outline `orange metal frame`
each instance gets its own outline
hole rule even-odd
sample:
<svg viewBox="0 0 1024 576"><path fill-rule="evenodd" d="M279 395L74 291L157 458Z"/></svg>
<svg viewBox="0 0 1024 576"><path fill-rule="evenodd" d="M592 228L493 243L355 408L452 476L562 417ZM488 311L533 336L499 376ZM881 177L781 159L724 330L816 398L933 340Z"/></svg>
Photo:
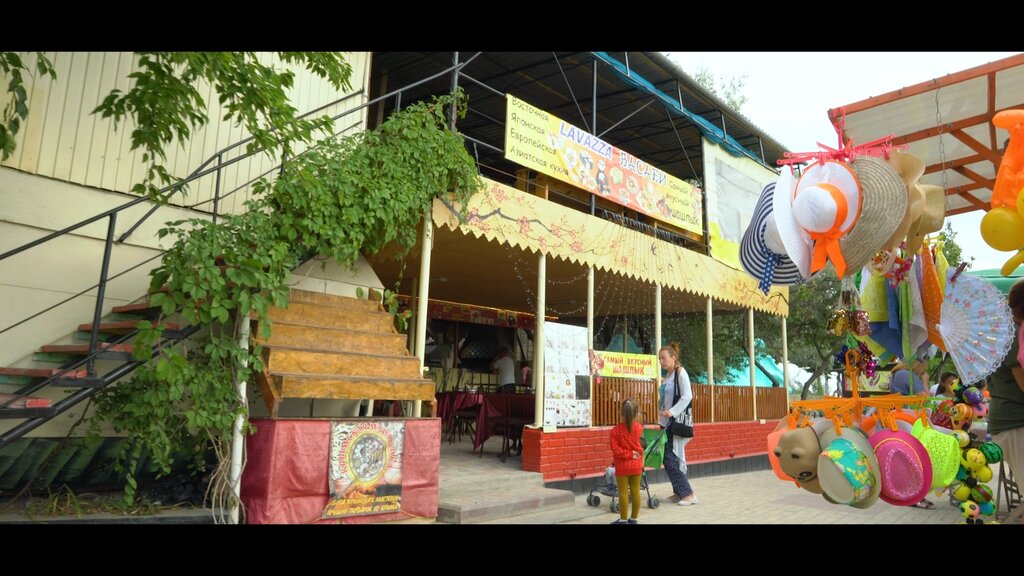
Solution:
<svg viewBox="0 0 1024 576"><path fill-rule="evenodd" d="M947 188L946 195L958 195L969 202L970 206L947 210L947 215L953 215L979 210L988 210L990 206L973 195L971 191L986 188L992 189L993 182L966 168L966 165L981 161L990 161L997 173L1001 157L1000 145L996 140L996 130L990 119L997 113L1005 109L1024 108L1024 103L999 110L995 109L996 73L1014 67L1024 65L1024 53L907 87L827 111L830 120L838 130L842 116L868 110L889 103L981 77L987 77L987 111L982 114L943 125L893 137L893 145L900 145L933 137L941 133L948 133L975 151L975 155L946 162L945 166L972 180L971 184ZM988 123L989 145L980 142L965 133L963 129ZM942 171L943 165L931 165L926 167L925 174ZM851 138L844 132L841 137L847 144Z"/></svg>

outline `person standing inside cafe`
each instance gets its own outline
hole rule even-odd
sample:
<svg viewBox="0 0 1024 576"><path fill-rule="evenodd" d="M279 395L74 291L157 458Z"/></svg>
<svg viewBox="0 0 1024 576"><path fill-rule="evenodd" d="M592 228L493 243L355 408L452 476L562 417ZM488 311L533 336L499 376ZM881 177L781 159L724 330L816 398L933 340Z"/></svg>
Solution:
<svg viewBox="0 0 1024 576"><path fill-rule="evenodd" d="M515 367L514 362L511 358L509 349L506 347L501 347L497 358L490 364L491 371L497 371L499 387L499 393L515 393Z"/></svg>

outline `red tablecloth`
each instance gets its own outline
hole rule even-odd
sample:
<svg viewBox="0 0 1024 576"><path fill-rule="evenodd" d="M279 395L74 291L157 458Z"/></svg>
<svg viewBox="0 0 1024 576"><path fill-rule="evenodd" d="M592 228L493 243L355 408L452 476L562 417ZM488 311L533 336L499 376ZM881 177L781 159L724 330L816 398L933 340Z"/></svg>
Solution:
<svg viewBox="0 0 1024 576"><path fill-rule="evenodd" d="M247 523L253 524L274 523L338 523L338 520L319 520L329 498L328 483L328 458L331 420L287 420L253 419L257 432L247 438L247 464L243 473L241 492ZM435 418L406 419L403 460L401 512L344 518L343 523L368 523L404 519L416 516L433 518L437 516L440 449L440 420Z"/></svg>
<svg viewBox="0 0 1024 576"><path fill-rule="evenodd" d="M489 438L495 433L493 429L504 415L504 408L506 399L515 409L524 413L532 420L535 415L535 394L484 394L476 425L476 436L474 440L474 450L481 446Z"/></svg>
<svg viewBox="0 0 1024 576"><path fill-rule="evenodd" d="M459 391L457 392L448 392L440 393L436 395L438 411L437 415L445 426L450 424L455 413L462 410L466 410L474 408L483 403L484 394L473 392Z"/></svg>

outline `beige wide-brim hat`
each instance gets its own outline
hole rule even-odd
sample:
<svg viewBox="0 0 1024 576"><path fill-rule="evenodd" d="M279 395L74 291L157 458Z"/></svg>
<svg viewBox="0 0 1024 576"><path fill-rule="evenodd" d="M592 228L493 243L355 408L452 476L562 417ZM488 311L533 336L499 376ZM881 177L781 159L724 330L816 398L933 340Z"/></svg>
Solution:
<svg viewBox="0 0 1024 576"><path fill-rule="evenodd" d="M919 182L925 171L925 163L918 157L912 154L891 151L887 162L899 175L905 186L908 200L903 216L896 230L890 235L882 249L895 249L910 233L912 224L916 223L920 217L924 203L924 195Z"/></svg>
<svg viewBox="0 0 1024 576"><path fill-rule="evenodd" d="M862 189L862 206L860 216L852 229L840 242L840 247L846 261L845 277L855 275L869 262L896 230L903 218L907 209L908 197L906 187L897 172L882 159L869 156L857 157L850 165Z"/></svg>
<svg viewBox="0 0 1024 576"><path fill-rule="evenodd" d="M925 237L929 234L941 231L943 225L946 208L946 195L944 189L937 185L919 185L924 197L923 208L919 217L916 221L912 222L907 235L907 246L909 255L918 253Z"/></svg>

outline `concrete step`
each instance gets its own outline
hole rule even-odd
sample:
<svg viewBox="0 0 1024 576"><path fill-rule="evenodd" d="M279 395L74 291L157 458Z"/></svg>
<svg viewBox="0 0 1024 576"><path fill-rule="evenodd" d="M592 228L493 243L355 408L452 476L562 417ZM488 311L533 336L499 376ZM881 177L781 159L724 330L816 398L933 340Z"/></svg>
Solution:
<svg viewBox="0 0 1024 576"><path fill-rule="evenodd" d="M418 358L409 356L382 355L353 352L333 352L269 348L264 353L266 368L271 375L289 374L326 375L338 375L402 379L416 379L420 377Z"/></svg>
<svg viewBox="0 0 1024 576"><path fill-rule="evenodd" d="M512 464L491 470L489 466L484 468L490 471L481 474L481 462L485 459L497 460L496 456L501 444L501 436L494 436L484 446L488 450L481 459L477 453L460 453L456 455L446 454L442 459L439 482L439 494L442 498L447 495L452 496L479 492L488 493L525 488L544 488L543 475L536 472L522 471L517 465L513 469ZM467 450L472 444L467 443Z"/></svg>
<svg viewBox="0 0 1024 576"><path fill-rule="evenodd" d="M256 331L257 342L263 346L324 351L345 351L378 354L409 355L405 335L392 332L378 332L286 324L274 322L270 340L262 340Z"/></svg>
<svg viewBox="0 0 1024 576"><path fill-rule="evenodd" d="M297 303L327 306L351 310L369 312L380 311L380 305L376 302L370 300L360 299L331 294L314 292L296 289L292 289L289 298L289 307L293 304Z"/></svg>
<svg viewBox="0 0 1024 576"><path fill-rule="evenodd" d="M337 328L385 333L396 333L391 315L384 312L368 312L349 310L334 307L297 303L293 303L286 309L274 307L269 309L269 317L273 324L289 324L327 328Z"/></svg>
<svg viewBox="0 0 1024 576"><path fill-rule="evenodd" d="M387 377L370 377L328 374L324 375L296 374L285 374L273 373L272 376L282 398L351 399L373 398L379 400L418 400L431 401L435 396L435 386L431 380L410 378L406 379Z"/></svg>
<svg viewBox="0 0 1024 576"><path fill-rule="evenodd" d="M482 492L475 492L456 494L446 490L439 497L437 522L460 524L479 523L548 510L565 508L574 506L575 498L571 491L540 487L525 487L520 488Z"/></svg>
<svg viewBox="0 0 1024 576"><path fill-rule="evenodd" d="M571 507L563 507L552 509L546 509L536 512L482 522L488 524L532 524L536 525L568 523L584 523L580 521L600 516L604 517L609 524L620 516L610 512L608 505L609 499L602 496L601 504L597 507L587 506L585 501L578 501ZM579 496L581 500L586 496ZM640 520L644 520L643 515Z"/></svg>

